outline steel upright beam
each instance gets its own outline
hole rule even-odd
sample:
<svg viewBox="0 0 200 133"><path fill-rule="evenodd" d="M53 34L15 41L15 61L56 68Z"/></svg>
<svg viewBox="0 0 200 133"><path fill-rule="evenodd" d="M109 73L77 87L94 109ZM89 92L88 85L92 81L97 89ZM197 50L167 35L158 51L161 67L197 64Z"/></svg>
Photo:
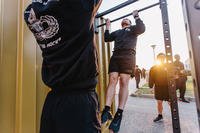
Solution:
<svg viewBox="0 0 200 133"><path fill-rule="evenodd" d="M175 70L173 66L173 61L172 50L171 43L169 23L168 15L167 2L166 0L160 0L160 5L162 16L163 30L164 38L165 48L166 56L168 67L167 66L168 82L169 93L170 97L171 109L172 120L173 130L174 133L179 133L181 132L180 127L179 115L177 99L176 90L176 85L174 76L175 74Z"/></svg>

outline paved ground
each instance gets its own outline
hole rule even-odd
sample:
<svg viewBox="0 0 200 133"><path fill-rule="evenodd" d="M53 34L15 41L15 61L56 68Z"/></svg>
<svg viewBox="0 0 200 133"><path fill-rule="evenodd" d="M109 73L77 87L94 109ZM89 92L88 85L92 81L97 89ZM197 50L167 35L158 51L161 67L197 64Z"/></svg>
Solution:
<svg viewBox="0 0 200 133"><path fill-rule="evenodd" d="M167 103L164 103L164 111L163 115L164 117L164 121L159 123L155 123L152 121L157 115L156 106L156 102L154 99L134 97L129 96L126 107L124 112L124 116L122 122L121 128L119 133L172 133L172 129L171 114L170 109ZM195 102L190 102L189 104L185 103L179 102L179 111L181 127L181 132L184 133L200 133L197 118L196 107ZM129 85L129 94L130 94L136 91L135 83L135 79L131 79ZM140 84L142 86L145 82L145 80L142 80ZM116 105L117 103L117 96L119 95L116 95Z"/></svg>
<svg viewBox="0 0 200 133"><path fill-rule="evenodd" d="M164 121L159 123L154 123L152 122L153 118L157 115L156 112L156 104L154 99L150 99L133 97L129 97L124 113L124 119L123 117L121 128L119 133L172 133L172 128L170 111L169 107L167 103L164 104ZM197 118L196 107L194 102L192 102L188 104L180 102L179 103L179 110L180 114L181 126L182 133L200 133L199 131ZM116 100L117 102L117 97Z"/></svg>

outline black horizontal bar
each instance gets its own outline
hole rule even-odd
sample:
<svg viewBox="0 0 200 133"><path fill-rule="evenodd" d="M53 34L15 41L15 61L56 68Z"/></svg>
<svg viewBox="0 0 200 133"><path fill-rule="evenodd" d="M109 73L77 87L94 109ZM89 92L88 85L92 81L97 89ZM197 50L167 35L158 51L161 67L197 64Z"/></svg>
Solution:
<svg viewBox="0 0 200 133"><path fill-rule="evenodd" d="M158 5L161 3L159 2L157 3L156 3L152 5L146 7L139 10L137 11L139 12L143 11ZM110 21L111 23L119 20L132 15L132 13L130 13L128 14L123 16L116 19ZM105 23L102 24L96 27L98 28L103 26L107 24Z"/></svg>
<svg viewBox="0 0 200 133"><path fill-rule="evenodd" d="M96 18L98 18L108 14L115 11L120 9L135 2L139 0L129 0L121 4L110 9L96 15Z"/></svg>

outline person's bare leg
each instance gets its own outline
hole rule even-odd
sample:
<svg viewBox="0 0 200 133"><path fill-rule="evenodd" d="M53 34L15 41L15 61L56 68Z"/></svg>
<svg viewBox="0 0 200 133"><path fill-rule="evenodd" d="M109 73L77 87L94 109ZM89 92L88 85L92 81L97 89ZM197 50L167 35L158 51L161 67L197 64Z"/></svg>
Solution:
<svg viewBox="0 0 200 133"><path fill-rule="evenodd" d="M157 100L157 106L158 116L152 121L157 122L158 122L162 120L163 118L162 114L163 110L163 101L161 100Z"/></svg>
<svg viewBox="0 0 200 133"><path fill-rule="evenodd" d="M120 74L120 80L119 78L120 84L119 99L119 103L117 111L115 114L114 118L111 123L109 127L110 131L110 133L113 133L113 131L119 131L121 123L123 111L128 97L128 85L130 77L130 75L126 74Z"/></svg>
<svg viewBox="0 0 200 133"><path fill-rule="evenodd" d="M107 121L112 119L112 114L110 112L111 106L115 95L116 87L118 80L119 76L118 72L113 72L109 74L109 83L107 88L106 99L106 103L101 115L101 122L102 124L106 122Z"/></svg>
<svg viewBox="0 0 200 133"><path fill-rule="evenodd" d="M157 100L157 106L158 114L162 115L163 109L163 101L159 100Z"/></svg>
<svg viewBox="0 0 200 133"><path fill-rule="evenodd" d="M120 74L120 83L119 98L119 103L118 108L123 110L127 101L128 95L129 94L128 87L129 82L130 78L130 75L128 74Z"/></svg>
<svg viewBox="0 0 200 133"><path fill-rule="evenodd" d="M118 76L119 76L118 72L113 72L109 74L109 83L107 88L106 99L106 106L109 106L110 107L112 103L113 99L115 95L116 87L118 80Z"/></svg>

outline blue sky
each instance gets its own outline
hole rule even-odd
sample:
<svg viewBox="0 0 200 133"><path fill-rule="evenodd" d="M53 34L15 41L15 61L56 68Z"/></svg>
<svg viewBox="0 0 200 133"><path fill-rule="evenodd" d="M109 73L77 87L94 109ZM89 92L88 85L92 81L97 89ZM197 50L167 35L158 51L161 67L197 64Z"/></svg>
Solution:
<svg viewBox="0 0 200 133"><path fill-rule="evenodd" d="M137 64L141 67L143 67L149 69L153 64L153 49L149 46L153 44L157 45L155 51L156 53L163 52L164 52L164 43L163 38L162 23L160 10L159 5L148 10L141 12L140 15L141 18L144 22L146 26L146 31L143 35L139 36L137 46L137 52L136 56L137 60ZM188 49L186 35L184 24L183 14L182 11L181 0L167 0L168 2L169 21L170 25L171 39L173 51L173 54L180 54L181 56L181 61L185 62L186 59L188 59ZM147 6L158 2L160 0L139 0L139 1L126 7L108 15L104 17L106 18L110 18L111 20L129 13L136 9L140 9ZM103 0L103 2L99 10L99 12L101 12L117 5L121 3L127 1L125 0ZM112 31L114 31L120 28L121 28L120 23L122 21L118 21L114 23L112 23ZM133 25L134 24L134 20L132 16L128 18L133 21Z"/></svg>

